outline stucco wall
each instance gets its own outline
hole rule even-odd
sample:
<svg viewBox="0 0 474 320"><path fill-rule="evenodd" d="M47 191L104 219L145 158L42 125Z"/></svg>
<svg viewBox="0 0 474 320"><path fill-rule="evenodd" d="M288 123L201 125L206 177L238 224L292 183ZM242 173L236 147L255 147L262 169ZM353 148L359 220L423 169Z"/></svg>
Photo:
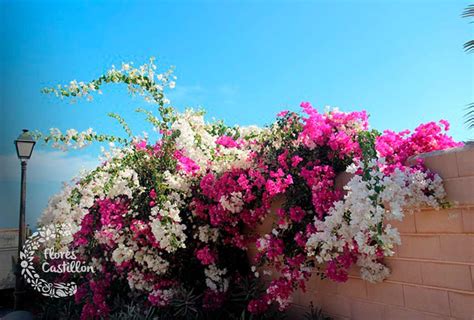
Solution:
<svg viewBox="0 0 474 320"><path fill-rule="evenodd" d="M18 242L18 229L0 229L0 290L5 289L13 288L15 283L15 278L13 272L13 258L16 258L17 254Z"/></svg>
<svg viewBox="0 0 474 320"><path fill-rule="evenodd" d="M372 284L360 279L357 268L353 268L348 282L342 284L313 277L308 284L307 293L296 292L294 296L294 306L290 312L290 319L299 319L303 309L307 312L307 307L311 302L336 319L474 319L474 143L463 147L440 152L435 152L423 155L426 165L443 177L449 200L454 204L453 208L437 211L427 209L406 216L402 223L390 223L397 227L401 233L402 245L395 249L396 255L385 260L392 270L392 275L382 283ZM262 230L270 228L268 224Z"/></svg>

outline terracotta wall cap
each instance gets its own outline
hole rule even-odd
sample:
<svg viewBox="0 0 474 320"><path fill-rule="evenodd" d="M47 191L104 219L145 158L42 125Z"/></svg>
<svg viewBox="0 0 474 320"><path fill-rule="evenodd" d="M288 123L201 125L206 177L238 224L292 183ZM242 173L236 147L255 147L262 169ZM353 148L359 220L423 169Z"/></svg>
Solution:
<svg viewBox="0 0 474 320"><path fill-rule="evenodd" d="M445 154L466 152L474 150L474 141L468 141L470 142L465 142L464 146L460 147L456 147L442 150L440 150L424 153L412 157L407 161L411 164L414 160L421 158L423 159L425 158L444 155Z"/></svg>

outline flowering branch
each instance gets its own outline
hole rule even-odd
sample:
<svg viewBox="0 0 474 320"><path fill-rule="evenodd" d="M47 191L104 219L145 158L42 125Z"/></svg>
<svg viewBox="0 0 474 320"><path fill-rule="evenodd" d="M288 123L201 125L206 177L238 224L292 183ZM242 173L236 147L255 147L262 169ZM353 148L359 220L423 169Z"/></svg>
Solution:
<svg viewBox="0 0 474 320"><path fill-rule="evenodd" d="M172 67L167 72L156 74L157 67L154 63L154 58L150 58L150 62L134 68L132 63L122 63L121 69L116 69L114 66L103 75L89 82L79 82L75 80L71 81L69 85L60 85L42 89L42 93L54 95L61 98L79 98L86 97L88 101L92 101L94 93L102 94L101 87L106 84L117 83L122 83L127 85L128 91L131 95L137 94L144 97L147 102L157 104L161 120L153 115L151 111L147 111L147 120L151 122L157 128L164 131L168 130L173 118L174 111L164 93L165 88L174 89L176 76L175 78ZM127 144L130 140L125 139L108 135L101 135L93 134L90 130L79 133L73 129L68 130L66 135L62 135L59 129L52 128L49 135L44 135L37 131L36 138L41 139L47 143L51 141L55 142L53 146L58 147L64 150L72 146L76 148L83 147L95 141L101 142L106 141ZM131 137L132 133L124 119L113 113L108 115L116 119L122 126L127 134ZM78 142L72 145L71 141Z"/></svg>

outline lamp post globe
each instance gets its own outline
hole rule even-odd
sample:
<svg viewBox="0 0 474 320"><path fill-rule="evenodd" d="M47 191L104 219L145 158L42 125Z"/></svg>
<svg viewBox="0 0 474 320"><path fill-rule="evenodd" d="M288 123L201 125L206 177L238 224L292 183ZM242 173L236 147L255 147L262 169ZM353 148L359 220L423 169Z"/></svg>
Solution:
<svg viewBox="0 0 474 320"><path fill-rule="evenodd" d="M15 298L15 303L14 308L17 310L24 308L24 301L23 297L25 293L25 285L21 276L20 261L20 254L26 239L26 224L25 220L26 198L26 178L27 160L30 159L36 142L31 135L25 128L18 138L14 142L16 147L17 155L21 162L21 182L20 205L19 225L18 246L17 264L15 272L16 279L14 296Z"/></svg>
<svg viewBox="0 0 474 320"><path fill-rule="evenodd" d="M36 142L31 135L27 129L23 129L23 131L15 141L15 144L18 158L23 161L23 160L27 160L30 159L34 147Z"/></svg>

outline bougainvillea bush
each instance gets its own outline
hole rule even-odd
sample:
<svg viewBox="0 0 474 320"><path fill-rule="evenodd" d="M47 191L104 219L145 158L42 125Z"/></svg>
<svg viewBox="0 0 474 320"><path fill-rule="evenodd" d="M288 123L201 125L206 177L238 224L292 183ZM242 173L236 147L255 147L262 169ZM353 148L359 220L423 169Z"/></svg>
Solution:
<svg viewBox="0 0 474 320"><path fill-rule="evenodd" d="M143 95L152 108L139 110L154 127L153 135L146 137L134 136L124 120L119 115L110 115L122 124L128 136L119 138L97 133L90 129L81 133L72 129L63 134L56 128L42 138L58 147L81 147L95 141L117 142L121 145L105 152L100 166L80 177L52 198L41 219L40 224L60 223L69 225L75 235L66 242L81 258L100 271L75 280L80 284L74 300L82 309L82 318L108 317L114 296L165 309L178 297L181 288L193 289L198 296L198 305L204 310L217 310L227 303L233 287L245 277L267 276L274 269L278 273L260 295L248 299L247 312L262 314L274 306L281 310L289 307L293 290L304 288L306 280L313 274L340 282L347 281L349 267L357 265L363 278L372 282L381 281L391 273L382 260L394 254L394 246L401 243L398 231L390 225L390 220L403 220L404 210L428 206L438 208L447 204L441 178L418 162L410 166L408 160L419 153L461 146L446 134L450 125L445 121L422 124L412 132L375 131L370 129L366 112L342 112L335 109L320 112L308 102L301 103L301 113L281 111L274 122L266 127L230 127L221 122L206 123L203 112L188 110L182 113L176 112L163 92L176 84L170 71L158 74L153 61L138 68L125 64L88 83L76 82L43 90L63 98L92 98L107 83L125 83L131 93ZM273 228L269 234L255 234L254 229L270 215L275 215ZM335 187L335 179L345 171L352 177L343 190ZM246 249L255 245L259 254L251 261L247 261ZM269 210L276 198L284 203L275 213Z"/></svg>

